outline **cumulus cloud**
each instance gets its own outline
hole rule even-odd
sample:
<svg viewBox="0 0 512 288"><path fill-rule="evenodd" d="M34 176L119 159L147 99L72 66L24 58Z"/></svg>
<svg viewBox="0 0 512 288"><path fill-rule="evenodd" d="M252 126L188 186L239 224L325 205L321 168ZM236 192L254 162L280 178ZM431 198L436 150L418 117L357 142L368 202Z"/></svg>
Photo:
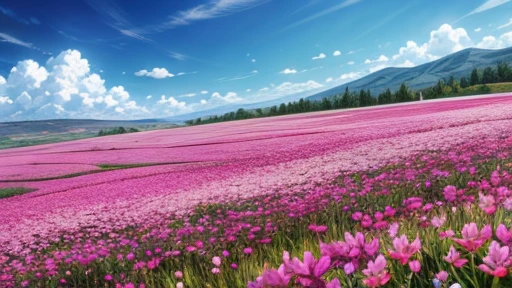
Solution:
<svg viewBox="0 0 512 288"><path fill-rule="evenodd" d="M152 98L152 95L148 95L146 98L147 100L148 98L148 100Z"/></svg>
<svg viewBox="0 0 512 288"><path fill-rule="evenodd" d="M325 82L328 83L332 82L334 80L332 79L334 78L330 77L326 79Z"/></svg>
<svg viewBox="0 0 512 288"><path fill-rule="evenodd" d="M314 60L322 59L326 58L326 55L324 53L321 53L317 56L315 56L311 59Z"/></svg>
<svg viewBox="0 0 512 288"><path fill-rule="evenodd" d="M334 51L333 56L340 56L341 54L341 52L339 51Z"/></svg>
<svg viewBox="0 0 512 288"><path fill-rule="evenodd" d="M367 64L376 63L380 63L389 61L389 58L384 55L380 55L380 57L374 60L366 59L364 63Z"/></svg>
<svg viewBox="0 0 512 288"><path fill-rule="evenodd" d="M284 74L294 74L298 72L294 69L291 69L287 68L279 73Z"/></svg>
<svg viewBox="0 0 512 288"><path fill-rule="evenodd" d="M151 77L157 79L171 78L175 76L174 74L168 72L168 70L164 68L153 68L152 72L144 69L134 73L136 77L137 76L141 77L144 76Z"/></svg>
<svg viewBox="0 0 512 288"><path fill-rule="evenodd" d="M480 27L478 28L477 28L473 31L476 32L480 32L482 29Z"/></svg>
<svg viewBox="0 0 512 288"><path fill-rule="evenodd" d="M488 49L501 49L512 46L512 31L507 33L503 34L497 38L493 36L487 36L482 39L482 41L477 44L478 49L479 48Z"/></svg>
<svg viewBox="0 0 512 288"><path fill-rule="evenodd" d="M395 66L401 63L413 63L414 66L438 59L447 55L473 46L473 42L468 35L465 29L461 28L454 28L448 24L442 24L440 28L431 32L429 41L420 45L411 40L407 41L406 46L400 47L398 54L396 54L391 58L394 60L392 64Z"/></svg>
<svg viewBox="0 0 512 288"><path fill-rule="evenodd" d="M0 105L7 104L13 104L13 102L9 97L5 96L0 96Z"/></svg>
<svg viewBox="0 0 512 288"><path fill-rule="evenodd" d="M351 61L347 62L347 65L353 65L356 63L354 61Z"/></svg>
<svg viewBox="0 0 512 288"><path fill-rule="evenodd" d="M0 75L0 85L2 85L6 83L6 79Z"/></svg>
<svg viewBox="0 0 512 288"><path fill-rule="evenodd" d="M160 100L156 103L161 104L163 104L168 105L173 108L177 108L181 109L185 108L186 104L186 102L176 100L174 97L170 96L166 99L166 95L162 95Z"/></svg>
<svg viewBox="0 0 512 288"><path fill-rule="evenodd" d="M200 92L200 93L204 95L209 93L207 92L209 91L204 90Z"/></svg>
<svg viewBox="0 0 512 288"><path fill-rule="evenodd" d="M3 104L0 108L0 115L6 116L0 120L30 120L50 118L69 117L82 118L86 117L93 118L116 118L115 108L120 107L127 111L127 107L142 113L148 109L137 106L136 102L129 101L130 95L122 86L115 86L109 89L105 88L105 81L97 74L91 72L88 60L82 57L81 53L76 50L66 50L54 57L49 58L44 66L31 59L20 61L11 70L6 79L1 76L0 83L0 93Z"/></svg>

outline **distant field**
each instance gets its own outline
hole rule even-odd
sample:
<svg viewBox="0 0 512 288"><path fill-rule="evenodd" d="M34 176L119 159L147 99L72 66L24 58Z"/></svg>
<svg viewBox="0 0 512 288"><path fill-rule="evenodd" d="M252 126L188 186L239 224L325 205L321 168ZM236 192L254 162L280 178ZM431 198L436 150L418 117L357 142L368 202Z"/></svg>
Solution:
<svg viewBox="0 0 512 288"><path fill-rule="evenodd" d="M44 121L33 121L0 123L0 149L30 146L76 140L94 137L96 137L101 129L110 129L116 127L135 128L141 131L172 128L176 127L179 125L163 122L153 122L149 121L145 122L129 121L108 121L86 120L46 120Z"/></svg>

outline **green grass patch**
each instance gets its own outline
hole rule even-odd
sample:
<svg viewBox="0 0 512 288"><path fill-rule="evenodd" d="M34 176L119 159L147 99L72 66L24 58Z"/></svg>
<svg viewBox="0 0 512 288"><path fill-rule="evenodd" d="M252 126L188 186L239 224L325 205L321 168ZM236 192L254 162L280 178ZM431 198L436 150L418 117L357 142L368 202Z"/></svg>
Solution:
<svg viewBox="0 0 512 288"><path fill-rule="evenodd" d="M14 187L12 188L1 188L0 191L0 199L7 198L24 194L32 192L38 189L19 187Z"/></svg>

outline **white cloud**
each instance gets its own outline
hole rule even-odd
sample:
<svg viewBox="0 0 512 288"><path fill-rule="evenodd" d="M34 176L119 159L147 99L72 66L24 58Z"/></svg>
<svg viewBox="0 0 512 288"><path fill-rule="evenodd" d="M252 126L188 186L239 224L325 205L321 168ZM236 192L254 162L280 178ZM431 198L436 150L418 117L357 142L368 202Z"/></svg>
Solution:
<svg viewBox="0 0 512 288"><path fill-rule="evenodd" d="M32 43L25 42L18 39L9 35L4 33L0 33L0 42L5 42L21 46L28 48L35 48L32 44Z"/></svg>
<svg viewBox="0 0 512 288"><path fill-rule="evenodd" d="M400 63L405 63L408 59L408 61L417 65L438 59L447 55L473 46L473 43L464 28L453 28L448 24L442 24L438 30L435 30L430 33L430 38L428 42L421 45L418 45L415 41L409 40L405 47L400 47L398 54L395 54L392 58L394 61L393 65L397 65Z"/></svg>
<svg viewBox="0 0 512 288"><path fill-rule="evenodd" d="M207 92L209 91L204 90L200 92L200 93L204 95L209 93Z"/></svg>
<svg viewBox="0 0 512 288"><path fill-rule="evenodd" d="M259 90L261 91L267 91L270 89L268 87L264 87Z"/></svg>
<svg viewBox="0 0 512 288"><path fill-rule="evenodd" d="M333 81L333 79L334 78L330 77L326 79L325 82L328 83Z"/></svg>
<svg viewBox="0 0 512 288"><path fill-rule="evenodd" d="M121 73L124 75L127 73L124 71Z"/></svg>
<svg viewBox="0 0 512 288"><path fill-rule="evenodd" d="M252 8L268 1L269 0L210 0L209 2L194 7L185 11L181 11L170 17L170 21L168 23L164 24L162 28L167 29L171 29L180 26L189 25L194 22L204 20L222 17Z"/></svg>
<svg viewBox="0 0 512 288"><path fill-rule="evenodd" d="M251 89L247 89L246 92L251 92Z"/></svg>
<svg viewBox="0 0 512 288"><path fill-rule="evenodd" d="M251 62L255 63L256 61L256 59L252 59Z"/></svg>
<svg viewBox="0 0 512 288"><path fill-rule="evenodd" d="M203 99L200 101L200 104L204 104L202 105L207 104L207 101Z"/></svg>
<svg viewBox="0 0 512 288"><path fill-rule="evenodd" d="M168 72L167 69L163 68L153 68L153 70L152 71L142 70L135 72L135 75L140 77L144 76L151 77L157 79L161 79L174 77L175 75L171 73Z"/></svg>
<svg viewBox="0 0 512 288"><path fill-rule="evenodd" d="M125 110L123 109L125 108L120 107L116 107L115 110L117 112L123 114Z"/></svg>
<svg viewBox="0 0 512 288"><path fill-rule="evenodd" d="M2 85L6 83L6 79L0 75L0 85Z"/></svg>
<svg viewBox="0 0 512 288"><path fill-rule="evenodd" d="M197 95L194 93L188 93L190 94L186 94L178 96L178 97L182 98L189 97L193 97Z"/></svg>
<svg viewBox="0 0 512 288"><path fill-rule="evenodd" d="M341 52L339 51L334 51L333 56L340 56L341 54Z"/></svg>
<svg viewBox="0 0 512 288"><path fill-rule="evenodd" d="M174 97L170 96L166 100L166 96L164 95L162 95L160 100L156 103L161 104L168 104L170 107L175 108L181 109L185 108L186 104L185 102L181 102L175 99Z"/></svg>
<svg viewBox="0 0 512 288"><path fill-rule="evenodd" d="M384 55L380 55L380 57L374 60L366 59L365 64L378 63L388 62L389 60L389 58Z"/></svg>
<svg viewBox="0 0 512 288"><path fill-rule="evenodd" d="M349 72L351 73L346 73L341 75L340 78L342 80L350 80L358 78L361 76L361 73L357 72Z"/></svg>
<svg viewBox="0 0 512 288"><path fill-rule="evenodd" d="M502 29L512 25L512 18L510 18L508 22L498 27L498 29Z"/></svg>
<svg viewBox="0 0 512 288"><path fill-rule="evenodd" d="M101 118L106 119L119 118L114 113L116 107L121 107L126 110L125 104L132 108L138 107L137 113L142 113L148 109L137 106L135 102L129 101L130 96L123 86L115 86L108 90L105 86L105 80L95 73L91 73L88 60L82 57L81 53L76 50L66 50L53 57L49 58L44 67L33 60L27 60L19 61L6 77L4 85L0 85L0 93L4 102L12 105L3 105L0 109L0 115L7 117L11 120L30 120L67 117L76 118ZM133 114L127 114L126 117L133 117Z"/></svg>
<svg viewBox="0 0 512 288"><path fill-rule="evenodd" d="M242 98L238 97L237 93L233 92L229 92L224 96L217 92L214 92L211 96L211 97L208 101L209 104L214 104L218 105L228 103L233 103L242 101Z"/></svg>
<svg viewBox="0 0 512 288"><path fill-rule="evenodd" d="M493 36L488 36L484 37L482 41L476 45L478 48L489 49L500 49L512 46L512 31L501 35L498 39Z"/></svg>
<svg viewBox="0 0 512 288"><path fill-rule="evenodd" d="M152 95L148 95L146 98L147 100L148 98L148 100L152 98Z"/></svg>
<svg viewBox="0 0 512 288"><path fill-rule="evenodd" d="M13 102L9 97L5 96L0 96L0 105L7 104L13 104Z"/></svg>
<svg viewBox="0 0 512 288"><path fill-rule="evenodd" d="M356 63L354 61L351 61L347 62L347 65L353 65Z"/></svg>
<svg viewBox="0 0 512 288"><path fill-rule="evenodd" d="M258 70L253 70L252 72L253 74L257 74L258 72Z"/></svg>
<svg viewBox="0 0 512 288"><path fill-rule="evenodd" d="M294 69L291 69L287 68L279 73L284 74L294 74L298 72Z"/></svg>
<svg viewBox="0 0 512 288"><path fill-rule="evenodd" d="M486 2L458 20L456 21L459 21L469 16L483 12L497 7L507 3L511 1L512 0L487 0Z"/></svg>
<svg viewBox="0 0 512 288"><path fill-rule="evenodd" d="M322 59L326 58L326 55L324 53L320 53L319 55L312 58L312 60L315 60Z"/></svg>
<svg viewBox="0 0 512 288"><path fill-rule="evenodd" d="M473 31L476 32L480 32L482 29L480 27L478 28L477 28Z"/></svg>

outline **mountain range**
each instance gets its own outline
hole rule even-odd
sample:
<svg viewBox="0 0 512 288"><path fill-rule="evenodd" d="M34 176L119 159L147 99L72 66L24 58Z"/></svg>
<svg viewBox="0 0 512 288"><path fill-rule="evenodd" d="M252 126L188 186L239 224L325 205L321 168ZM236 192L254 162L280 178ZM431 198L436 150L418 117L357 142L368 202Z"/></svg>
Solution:
<svg viewBox="0 0 512 288"><path fill-rule="evenodd" d="M473 48L469 48L449 55L434 61L410 68L400 68L392 67L383 69L351 82L329 89L308 97L311 100L320 100L326 97L331 97L337 94L344 93L346 86L351 90L369 89L374 96L379 94L389 88L393 91L398 89L403 82L411 89L420 89L429 87L434 85L441 79L448 79L451 75L458 79L463 76L469 76L474 67L481 69L490 66L494 66L501 62L512 63L512 47L499 50L489 50Z"/></svg>

